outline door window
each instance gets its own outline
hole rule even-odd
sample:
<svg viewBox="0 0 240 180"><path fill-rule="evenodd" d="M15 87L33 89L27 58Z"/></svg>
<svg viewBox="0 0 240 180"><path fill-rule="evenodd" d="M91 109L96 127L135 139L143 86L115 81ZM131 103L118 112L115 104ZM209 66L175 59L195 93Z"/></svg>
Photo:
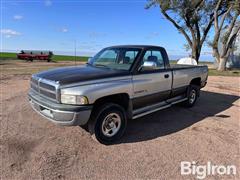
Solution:
<svg viewBox="0 0 240 180"><path fill-rule="evenodd" d="M126 51L125 56L128 60L129 58L129 63L132 64L136 57L138 53L138 51Z"/></svg>
<svg viewBox="0 0 240 180"><path fill-rule="evenodd" d="M143 58L141 65L145 64L143 63L145 62L149 62L154 64L155 66L155 67L151 69L152 68L150 68L145 69L144 67L142 71L149 70L155 70L164 69L164 62L163 57L160 51L153 50L150 50L146 51L146 52Z"/></svg>

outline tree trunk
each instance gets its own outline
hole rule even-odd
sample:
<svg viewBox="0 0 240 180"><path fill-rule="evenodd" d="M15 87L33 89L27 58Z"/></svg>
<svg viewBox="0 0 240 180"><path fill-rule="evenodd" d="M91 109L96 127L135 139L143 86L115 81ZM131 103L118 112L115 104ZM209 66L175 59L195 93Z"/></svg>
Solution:
<svg viewBox="0 0 240 180"><path fill-rule="evenodd" d="M191 57L197 61L198 64L199 61L200 55L199 51L201 50L199 50L196 48L197 49L192 48L192 53Z"/></svg>
<svg viewBox="0 0 240 180"><path fill-rule="evenodd" d="M220 55L218 49L218 47L213 46L212 50L213 48L213 56L218 64L219 62L220 64Z"/></svg>
<svg viewBox="0 0 240 180"><path fill-rule="evenodd" d="M227 58L224 57L219 59L218 69L216 70L221 71L225 71L226 69Z"/></svg>

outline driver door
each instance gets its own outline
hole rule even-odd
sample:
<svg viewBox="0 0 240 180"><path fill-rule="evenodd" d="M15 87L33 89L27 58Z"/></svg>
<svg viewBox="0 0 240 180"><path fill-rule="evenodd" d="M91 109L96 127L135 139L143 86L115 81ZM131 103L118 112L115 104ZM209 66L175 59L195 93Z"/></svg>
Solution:
<svg viewBox="0 0 240 180"><path fill-rule="evenodd" d="M133 87L134 91L133 100L133 109L136 109L155 104L165 100L169 97L171 91L172 81L172 73L170 70L166 69L165 68L163 57L160 50L147 50L141 62L141 66L137 74L133 76ZM153 67L149 67L145 68L143 63L147 64L151 64L155 66Z"/></svg>

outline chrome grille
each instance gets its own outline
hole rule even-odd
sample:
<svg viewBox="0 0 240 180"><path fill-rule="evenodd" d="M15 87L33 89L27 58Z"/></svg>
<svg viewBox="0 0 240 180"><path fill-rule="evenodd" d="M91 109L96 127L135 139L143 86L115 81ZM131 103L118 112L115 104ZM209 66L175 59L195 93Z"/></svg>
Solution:
<svg viewBox="0 0 240 180"><path fill-rule="evenodd" d="M34 77L34 75L31 79L31 89L33 90L40 95L51 99L55 100L59 99L57 97L58 91L57 93L58 87L57 89L58 85L56 82L48 80L42 78Z"/></svg>
<svg viewBox="0 0 240 180"><path fill-rule="evenodd" d="M42 88L47 89L53 91L57 90L54 88L56 87L48 84L42 83L44 82L39 82L39 86Z"/></svg>
<svg viewBox="0 0 240 180"><path fill-rule="evenodd" d="M38 92L39 91L38 86L38 85L33 83L32 81L31 84L31 88L36 91Z"/></svg>
<svg viewBox="0 0 240 180"><path fill-rule="evenodd" d="M32 83L37 84L38 84L38 80L33 78L31 80Z"/></svg>

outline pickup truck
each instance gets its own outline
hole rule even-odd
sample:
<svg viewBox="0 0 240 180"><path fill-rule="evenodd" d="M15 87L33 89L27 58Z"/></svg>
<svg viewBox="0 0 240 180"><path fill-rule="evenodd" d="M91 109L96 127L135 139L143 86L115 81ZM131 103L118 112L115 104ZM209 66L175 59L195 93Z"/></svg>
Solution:
<svg viewBox="0 0 240 180"><path fill-rule="evenodd" d="M88 131L101 143L106 144L110 144L121 138L124 133L127 126L127 121L131 119L136 119L149 114L171 106L177 103L181 103L188 107L192 107L195 103L200 94L200 89L206 85L208 76L208 67L199 65L195 66L191 65L171 65L170 67L168 56L165 49L157 46L135 45L126 45L124 46L114 46L103 49L93 57L84 65L69 67L58 68L42 72L32 75L31 82L31 87L29 91L29 101L35 111L49 120L59 125L78 126L84 127Z"/></svg>

